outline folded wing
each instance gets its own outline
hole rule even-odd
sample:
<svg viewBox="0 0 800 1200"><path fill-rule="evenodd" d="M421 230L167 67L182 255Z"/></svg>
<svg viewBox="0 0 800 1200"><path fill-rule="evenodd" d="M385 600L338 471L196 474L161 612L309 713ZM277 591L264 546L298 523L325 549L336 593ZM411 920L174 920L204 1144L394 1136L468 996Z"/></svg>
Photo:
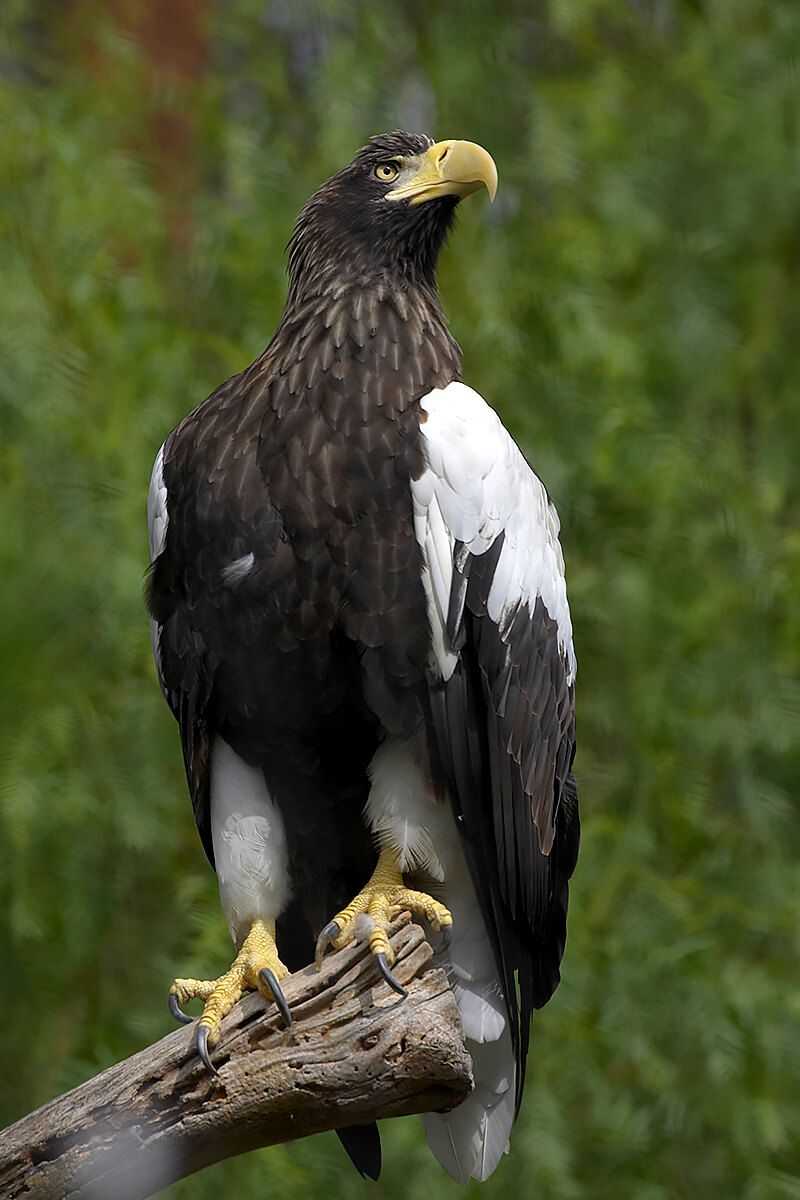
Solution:
<svg viewBox="0 0 800 1200"><path fill-rule="evenodd" d="M566 929L567 883L576 862L579 832L577 794L571 770L575 749L574 682L576 669L557 514L543 486L492 409L469 386L456 382L428 394L421 402L420 420L427 467L412 485L416 536L422 549L432 642L430 669L430 737L438 765L451 798L468 866L497 964L516 1061L516 1096L521 1098L531 1012L547 1002L558 983Z"/></svg>

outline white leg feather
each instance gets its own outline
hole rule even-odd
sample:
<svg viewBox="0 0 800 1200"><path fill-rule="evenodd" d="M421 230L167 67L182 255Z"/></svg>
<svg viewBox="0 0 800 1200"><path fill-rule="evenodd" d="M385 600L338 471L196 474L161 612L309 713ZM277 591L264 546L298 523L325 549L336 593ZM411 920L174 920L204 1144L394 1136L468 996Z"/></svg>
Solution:
<svg viewBox="0 0 800 1200"><path fill-rule="evenodd" d="M262 771L245 763L222 738L216 737L213 748L211 766L211 819L214 854L222 907L233 939L239 947L255 919L270 920L280 915L290 898L290 883L286 837L282 814L270 796Z"/></svg>

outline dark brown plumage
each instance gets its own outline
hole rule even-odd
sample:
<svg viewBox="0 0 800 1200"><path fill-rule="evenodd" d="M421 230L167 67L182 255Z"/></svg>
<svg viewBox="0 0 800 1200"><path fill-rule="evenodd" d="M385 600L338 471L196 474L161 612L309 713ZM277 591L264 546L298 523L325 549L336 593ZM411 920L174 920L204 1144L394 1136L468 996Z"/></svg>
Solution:
<svg viewBox="0 0 800 1200"><path fill-rule="evenodd" d="M170 502L167 543L152 572L149 591L150 613L161 627L161 672L182 732L198 827L209 859L214 862L208 823L208 742L219 731L241 756L280 778L292 837L293 871L316 882L307 895L307 946L329 914L348 899L373 853L360 816L367 788L366 770L381 726L396 733L420 723L427 656L427 620L408 497L410 476L421 469L416 400L460 373L460 350L446 329L432 278L435 235L442 241L452 220L453 202L439 201L438 225L426 211L422 261L398 275L394 251L380 256L381 228L363 233L363 177L351 167L325 185L302 212L290 245L290 291L285 311L271 344L251 367L224 384L182 422L165 443L163 471ZM396 134L371 144L355 162L369 165L395 146L422 150L429 139ZM255 567L242 582L227 587L219 578L222 565L253 552ZM345 761L339 751L345 736L351 751ZM320 886L333 867L337 882Z"/></svg>

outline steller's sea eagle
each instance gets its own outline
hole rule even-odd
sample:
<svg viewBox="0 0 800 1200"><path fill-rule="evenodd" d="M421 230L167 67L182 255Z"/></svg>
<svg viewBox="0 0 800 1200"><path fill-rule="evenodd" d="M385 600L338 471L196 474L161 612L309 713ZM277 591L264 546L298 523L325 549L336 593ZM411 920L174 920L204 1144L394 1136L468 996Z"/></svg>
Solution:
<svg viewBox="0 0 800 1200"><path fill-rule="evenodd" d="M245 991L258 989L291 1019L279 981L288 972L366 932L377 967L397 991L385 927L388 915L404 909L426 920L452 983L474 1067L475 1090L454 1112L424 1117L428 1141L441 1164L458 1180L487 1178L505 1150L522 1093L532 1011L545 1004L557 986L565 936L568 882L578 856L579 822L573 764L575 659L556 512L545 489L491 407L461 379L461 353L446 325L437 293L436 263L461 199L485 185L493 198L498 178L493 158L477 144L396 132L374 138L305 204L289 242L289 297L275 335L258 360L222 385L171 432L156 457L149 494L150 570L148 593L155 659L163 692L178 723L195 818L206 854L218 874L222 907L238 953L230 970L214 981L176 979L169 996L173 1014L187 1020L179 1005L200 998L197 1048L207 1066L224 1016ZM374 1124L339 1134L359 1170L377 1178L381 1146Z"/></svg>

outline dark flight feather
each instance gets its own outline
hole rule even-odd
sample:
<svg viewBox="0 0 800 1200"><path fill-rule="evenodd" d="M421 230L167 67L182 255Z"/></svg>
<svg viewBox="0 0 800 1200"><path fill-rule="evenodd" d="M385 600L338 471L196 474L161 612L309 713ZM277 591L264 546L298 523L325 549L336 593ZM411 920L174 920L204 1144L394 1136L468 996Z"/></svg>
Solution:
<svg viewBox="0 0 800 1200"><path fill-rule="evenodd" d="M521 1101L532 1012L548 1002L558 984L566 933L567 884L576 863L579 835L577 792L572 774L575 740L573 687L567 685L567 665L557 646L557 627L538 596L532 611L516 613L505 639L487 613L487 600L504 539L500 535L486 554L467 557L453 575L448 630L461 655L452 677L434 690L431 703L432 727L471 873L500 970L518 1065L517 1102ZM526 746L536 765L527 771L520 758Z"/></svg>

